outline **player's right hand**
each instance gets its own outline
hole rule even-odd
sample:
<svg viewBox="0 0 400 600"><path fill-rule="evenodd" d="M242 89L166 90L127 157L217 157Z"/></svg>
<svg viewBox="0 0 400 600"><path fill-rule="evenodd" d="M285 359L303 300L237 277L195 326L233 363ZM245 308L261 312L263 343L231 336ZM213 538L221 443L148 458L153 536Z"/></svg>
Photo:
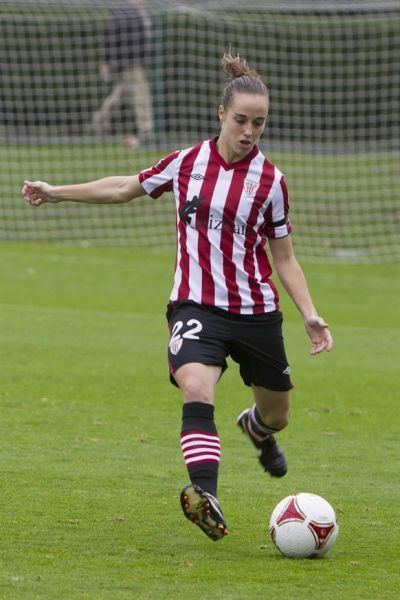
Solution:
<svg viewBox="0 0 400 600"><path fill-rule="evenodd" d="M26 201L32 206L37 207L44 203L56 203L62 201L54 197L54 187L45 182L41 181L36 181L32 182L25 179L22 190L22 194Z"/></svg>

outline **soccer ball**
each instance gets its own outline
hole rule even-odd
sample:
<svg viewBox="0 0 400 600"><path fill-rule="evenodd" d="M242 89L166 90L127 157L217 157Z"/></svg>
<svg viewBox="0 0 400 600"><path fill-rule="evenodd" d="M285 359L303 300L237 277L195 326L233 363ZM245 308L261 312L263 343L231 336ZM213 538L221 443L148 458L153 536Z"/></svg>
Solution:
<svg viewBox="0 0 400 600"><path fill-rule="evenodd" d="M292 558L315 558L323 556L334 546L339 530L335 513L331 505L324 499L317 495L309 493L299 493L285 498L278 503L271 515L269 526L269 532L276 547L286 556Z"/></svg>

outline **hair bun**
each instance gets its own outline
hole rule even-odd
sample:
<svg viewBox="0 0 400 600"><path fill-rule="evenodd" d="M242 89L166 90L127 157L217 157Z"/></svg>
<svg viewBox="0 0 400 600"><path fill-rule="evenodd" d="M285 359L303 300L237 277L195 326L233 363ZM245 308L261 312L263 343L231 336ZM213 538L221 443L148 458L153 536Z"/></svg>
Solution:
<svg viewBox="0 0 400 600"><path fill-rule="evenodd" d="M240 93L265 96L268 103L269 96L268 89L257 72L249 67L246 60L238 55L234 57L229 53L224 53L222 60L224 71L231 77L225 81L224 91L221 102L225 109L229 108L232 102L234 95Z"/></svg>
<svg viewBox="0 0 400 600"><path fill-rule="evenodd" d="M233 79L244 76L248 76L254 78L260 79L259 74L248 66L246 59L242 58L238 55L234 57L229 53L224 53L222 60L224 71Z"/></svg>

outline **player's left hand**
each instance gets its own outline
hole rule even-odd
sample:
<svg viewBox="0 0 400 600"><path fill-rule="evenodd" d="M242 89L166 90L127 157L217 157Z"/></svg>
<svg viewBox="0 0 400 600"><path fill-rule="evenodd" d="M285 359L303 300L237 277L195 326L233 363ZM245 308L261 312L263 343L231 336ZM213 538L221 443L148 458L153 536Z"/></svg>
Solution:
<svg viewBox="0 0 400 600"><path fill-rule="evenodd" d="M305 320L305 325L306 331L312 342L312 347L310 351L310 355L315 355L325 350L330 351L333 346L333 340L327 324L320 316L314 316Z"/></svg>

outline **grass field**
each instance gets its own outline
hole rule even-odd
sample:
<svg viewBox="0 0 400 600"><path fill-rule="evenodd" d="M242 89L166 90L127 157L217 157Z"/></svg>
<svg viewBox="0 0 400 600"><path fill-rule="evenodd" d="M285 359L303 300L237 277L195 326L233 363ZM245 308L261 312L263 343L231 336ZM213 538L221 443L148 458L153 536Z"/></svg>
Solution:
<svg viewBox="0 0 400 600"><path fill-rule="evenodd" d="M249 444L234 425L237 412L249 404L249 393L242 385L235 365L231 364L218 389L216 417L223 448L219 495L230 530L229 537L215 544L183 518L177 497L187 478L179 447L180 395L168 382L165 351L167 336L164 309L172 279L173 256L129 249L72 249L49 246L2 243L1 250L1 492L0 599L62 599L225 599L250 600L260 598L362 600L398 599L400 586L399 501L399 415L398 411L399 267L389 266L303 265L319 310L331 325L336 344L333 353L309 358L308 342L295 309L283 298L286 343L295 382L291 426L279 436L290 464L286 478L277 481L263 475ZM291 561L280 556L268 538L267 526L272 509L282 497L297 490L322 494L336 507L341 529L333 554L319 561Z"/></svg>

